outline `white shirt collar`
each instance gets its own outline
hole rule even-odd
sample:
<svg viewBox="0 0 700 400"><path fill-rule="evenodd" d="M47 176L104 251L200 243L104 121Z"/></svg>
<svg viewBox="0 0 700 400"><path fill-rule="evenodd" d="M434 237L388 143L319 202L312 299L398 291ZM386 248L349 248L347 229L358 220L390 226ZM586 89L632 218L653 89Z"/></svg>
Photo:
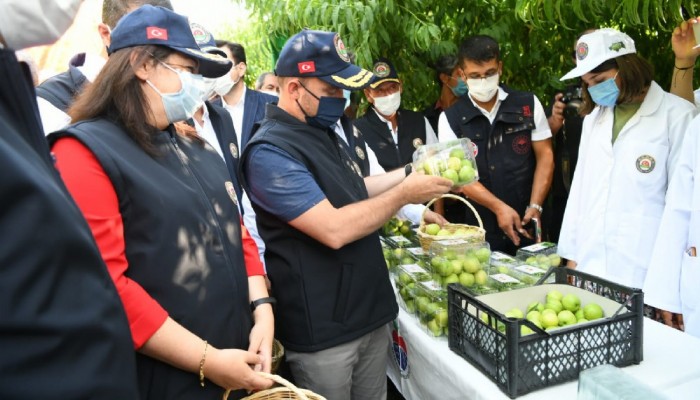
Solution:
<svg viewBox="0 0 700 400"><path fill-rule="evenodd" d="M86 53L84 62L82 66L77 67L80 72L89 80L87 81L93 82L102 69L106 63L106 61L103 57Z"/></svg>
<svg viewBox="0 0 700 400"><path fill-rule="evenodd" d="M224 96L221 96L223 106L227 108L233 108L231 109L238 108L243 108L244 104L245 104L245 100L247 89L247 88L244 84L243 89L241 96L239 100L236 104L232 105L228 104L225 100Z"/></svg>

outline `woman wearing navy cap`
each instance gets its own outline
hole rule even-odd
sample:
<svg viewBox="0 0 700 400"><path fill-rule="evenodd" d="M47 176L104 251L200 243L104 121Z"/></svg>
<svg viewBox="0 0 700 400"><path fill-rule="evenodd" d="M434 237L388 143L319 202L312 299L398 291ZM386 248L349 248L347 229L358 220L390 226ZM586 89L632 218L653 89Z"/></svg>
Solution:
<svg viewBox="0 0 700 400"><path fill-rule="evenodd" d="M50 137L60 174L88 221L125 307L137 356L137 368L141 399L191 399L220 398L224 388L256 390L268 387L272 383L256 375L253 368L269 371L273 331L272 298L268 297L257 249L240 222L235 196L225 165L216 152L202 141L178 136L171 124L188 119L201 104L202 76L217 77L227 72L231 62L199 51L186 18L159 7L144 6L123 18L113 32L109 60L93 84L78 98L70 112L74 124ZM243 395L234 391L235 399Z"/></svg>

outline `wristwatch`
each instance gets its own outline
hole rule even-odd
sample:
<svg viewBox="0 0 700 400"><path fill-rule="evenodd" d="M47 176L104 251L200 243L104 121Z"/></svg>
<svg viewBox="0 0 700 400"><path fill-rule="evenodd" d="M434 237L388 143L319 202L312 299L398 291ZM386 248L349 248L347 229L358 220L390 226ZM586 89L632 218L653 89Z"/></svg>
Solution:
<svg viewBox="0 0 700 400"><path fill-rule="evenodd" d="M541 214L543 211L543 209L541 205L534 203L530 203L526 208L526 210L530 208L534 208L535 209Z"/></svg>
<svg viewBox="0 0 700 400"><path fill-rule="evenodd" d="M412 170L412 165L411 163L409 163L404 166L405 175L406 176L410 175L413 169Z"/></svg>
<svg viewBox="0 0 700 400"><path fill-rule="evenodd" d="M270 304L273 308L276 303L276 299L273 297L265 297L256 300L250 303L251 311L255 311L255 310L259 305L266 304Z"/></svg>

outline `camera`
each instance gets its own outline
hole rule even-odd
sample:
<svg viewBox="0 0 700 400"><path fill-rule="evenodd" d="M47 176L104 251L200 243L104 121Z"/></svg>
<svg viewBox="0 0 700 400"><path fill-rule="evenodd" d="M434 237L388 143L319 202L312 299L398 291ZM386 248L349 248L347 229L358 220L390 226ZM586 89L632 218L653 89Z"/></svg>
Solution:
<svg viewBox="0 0 700 400"><path fill-rule="evenodd" d="M582 96L582 89L579 87L575 88L569 88L564 94L561 99L562 102L566 104L563 113L565 119L573 118L574 117L579 116L579 112L581 107L583 103Z"/></svg>

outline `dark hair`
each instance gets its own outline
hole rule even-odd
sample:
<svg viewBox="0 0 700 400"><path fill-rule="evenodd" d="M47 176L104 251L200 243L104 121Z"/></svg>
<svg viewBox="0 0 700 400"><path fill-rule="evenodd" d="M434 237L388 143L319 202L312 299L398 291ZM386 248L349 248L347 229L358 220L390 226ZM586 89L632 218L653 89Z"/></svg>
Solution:
<svg viewBox="0 0 700 400"><path fill-rule="evenodd" d="M131 10L138 8L144 5L160 6L173 11L173 7L170 0L104 0L102 7L102 22L110 27L110 29L114 29L116 26L119 20Z"/></svg>
<svg viewBox="0 0 700 400"><path fill-rule="evenodd" d="M434 67L436 71L436 82L439 86L443 85L439 75L443 74L451 76L453 72L458 65L458 60L456 56L452 55L444 55L436 60Z"/></svg>
<svg viewBox="0 0 700 400"><path fill-rule="evenodd" d="M614 68L618 68L618 76L620 83L620 93L616 103L621 104L630 102L643 95L652 82L654 74L653 68L651 64L641 57L634 53L620 56L606 61L601 64L590 72L595 73L605 72ZM588 85L582 81L582 91L583 103L580 112L581 115L587 115L594 109L595 105L588 91Z"/></svg>
<svg viewBox="0 0 700 400"><path fill-rule="evenodd" d="M260 74L256 80L255 87L256 90L260 90L267 76L272 74L272 72L264 72Z"/></svg>
<svg viewBox="0 0 700 400"><path fill-rule="evenodd" d="M215 42L217 47L224 47L228 48L231 53L233 57L234 64L243 63L247 64L245 51L244 47L240 44L231 42L224 40L216 40Z"/></svg>
<svg viewBox="0 0 700 400"><path fill-rule="evenodd" d="M476 35L467 38L461 43L459 51L459 59L460 63L463 63L467 60L482 63L495 59L496 61L500 61L500 53L499 46L495 39L486 35Z"/></svg>
<svg viewBox="0 0 700 400"><path fill-rule="evenodd" d="M96 118L109 118L116 119L122 126L124 130L143 150L152 155L156 154L155 148L151 142L152 134L159 130L149 124L147 116L152 112L147 101L140 80L135 76L134 68L147 62L154 64L161 60L166 58L175 51L166 47L160 46L137 46L119 50L112 54L94 82L88 86L78 97L68 112L73 122L81 121ZM138 54L133 65L130 56L134 53Z"/></svg>

